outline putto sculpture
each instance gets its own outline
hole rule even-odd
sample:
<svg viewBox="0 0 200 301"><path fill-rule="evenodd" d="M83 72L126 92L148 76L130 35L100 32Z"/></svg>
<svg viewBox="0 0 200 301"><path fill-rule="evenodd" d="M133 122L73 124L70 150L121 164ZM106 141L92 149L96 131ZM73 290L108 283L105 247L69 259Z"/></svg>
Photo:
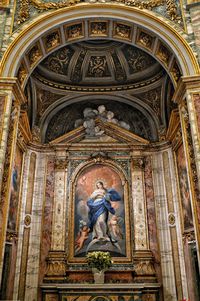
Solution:
<svg viewBox="0 0 200 301"><path fill-rule="evenodd" d="M130 125L125 122L125 121L116 119L112 111L107 111L105 106L103 105L99 105L97 109L98 110L89 107L84 109L83 114L83 119L77 119L75 122L74 127L76 128L82 125L84 126L86 132L86 136L91 138L94 137L101 136L104 134L104 130L103 130L95 123L95 119L99 119L103 121L104 122L109 122L115 124L116 124L121 127L127 129L125 130L130 130Z"/></svg>

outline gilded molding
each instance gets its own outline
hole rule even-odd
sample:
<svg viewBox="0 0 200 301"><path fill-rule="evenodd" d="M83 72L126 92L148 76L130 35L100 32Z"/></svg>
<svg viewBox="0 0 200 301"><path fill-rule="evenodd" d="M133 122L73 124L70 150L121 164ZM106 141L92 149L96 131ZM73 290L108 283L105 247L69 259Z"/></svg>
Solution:
<svg viewBox="0 0 200 301"><path fill-rule="evenodd" d="M135 8L152 10L152 9L166 4L166 7L167 15L172 21L176 21L179 23L181 22L181 18L178 14L177 6L175 1L173 0L167 0L166 2L163 0L156 0L154 1L150 0L146 1L134 0L112 0L108 1L92 0L86 1L88 0L71 0L56 2L46 2L39 0L20 0L20 4L19 8L18 17L17 23L20 24L26 21L30 16L30 5L31 5L36 9L40 11L44 11L54 9L58 9L73 6L81 3L85 3L88 5L95 3L107 3L108 5L111 3L115 3L122 4L126 6L137 7Z"/></svg>

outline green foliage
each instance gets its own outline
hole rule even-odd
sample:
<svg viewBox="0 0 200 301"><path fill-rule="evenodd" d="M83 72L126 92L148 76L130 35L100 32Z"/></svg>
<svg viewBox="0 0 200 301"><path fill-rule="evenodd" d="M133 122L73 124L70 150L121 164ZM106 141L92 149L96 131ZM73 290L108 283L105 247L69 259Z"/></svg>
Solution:
<svg viewBox="0 0 200 301"><path fill-rule="evenodd" d="M112 263L113 263L112 260L110 253L108 252L94 251L96 252L90 252L86 255L86 259L89 267L91 268L95 268L99 270L100 271L107 269L110 267L111 267Z"/></svg>

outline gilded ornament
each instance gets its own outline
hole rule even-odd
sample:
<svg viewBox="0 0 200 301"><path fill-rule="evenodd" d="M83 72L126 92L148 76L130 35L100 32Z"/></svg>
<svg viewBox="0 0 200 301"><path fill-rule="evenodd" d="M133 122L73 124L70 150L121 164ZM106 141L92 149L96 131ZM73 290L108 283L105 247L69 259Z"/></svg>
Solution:
<svg viewBox="0 0 200 301"><path fill-rule="evenodd" d="M31 67L33 67L38 60L42 57L42 54L40 49L38 45L34 45L29 52L28 55L29 62Z"/></svg>
<svg viewBox="0 0 200 301"><path fill-rule="evenodd" d="M17 76L19 81L22 86L27 76L27 72L23 64L19 67L19 68Z"/></svg>
<svg viewBox="0 0 200 301"><path fill-rule="evenodd" d="M180 70L176 61L174 61L173 66L170 72L171 73L173 77L176 82L180 79L181 75L181 74Z"/></svg>
<svg viewBox="0 0 200 301"><path fill-rule="evenodd" d="M158 49L157 54L158 58L162 61L167 65L169 64L169 60L171 55L169 51L164 45L160 44Z"/></svg>
<svg viewBox="0 0 200 301"><path fill-rule="evenodd" d="M57 47L60 43L61 42L60 35L58 31L54 32L45 37L45 45L48 50L53 49L51 48Z"/></svg>
<svg viewBox="0 0 200 301"><path fill-rule="evenodd" d="M107 22L90 22L90 35L93 36L103 36L101 35L106 36L107 34Z"/></svg>
<svg viewBox="0 0 200 301"><path fill-rule="evenodd" d="M130 40L131 38L131 33L132 31L130 26L123 24L119 23L115 23L114 32L114 36L124 39L126 39Z"/></svg>
<svg viewBox="0 0 200 301"><path fill-rule="evenodd" d="M109 76L108 68L106 58L105 56L91 56L90 58L88 70L87 76L92 77L90 76L98 77L102 77Z"/></svg>
<svg viewBox="0 0 200 301"><path fill-rule="evenodd" d="M169 213L168 216L168 221L170 226L174 226L176 221L175 216L175 214L173 213Z"/></svg>
<svg viewBox="0 0 200 301"><path fill-rule="evenodd" d="M19 24L25 22L30 16L30 5L33 5L32 6L40 11L48 10L53 9L57 9L67 7L78 4L82 2L87 2L85 3L92 4L97 2L104 3L118 3L123 4L127 6L137 7L141 9L147 9L152 10L153 8L161 6L166 4L166 8L167 12L168 15L171 20L177 20L180 24L180 19L181 19L178 15L177 8L176 4L174 0L167 0L166 2L163 0L158 0L150 1L152 0L147 1L135 0L71 0L56 2L47 2L40 0L21 0L20 3L20 8L19 10L17 23ZM5 1L7 0L2 0ZM122 33L121 31L120 34Z"/></svg>
<svg viewBox="0 0 200 301"><path fill-rule="evenodd" d="M177 12L177 6L175 2L175 0L166 0L167 8L167 12L171 20L173 20L180 19L179 17L178 19Z"/></svg>
<svg viewBox="0 0 200 301"><path fill-rule="evenodd" d="M139 34L139 36L137 42L145 47L149 49L151 49L153 44L154 38L150 35L142 31Z"/></svg>
<svg viewBox="0 0 200 301"><path fill-rule="evenodd" d="M26 215L24 219L24 225L28 227L29 225L30 227L31 221L31 216L30 215Z"/></svg>
<svg viewBox="0 0 200 301"><path fill-rule="evenodd" d="M26 21L30 16L29 8L30 2L30 0L21 0L20 3L20 7L17 20L17 23L20 24Z"/></svg>
<svg viewBox="0 0 200 301"><path fill-rule="evenodd" d="M66 30L66 36L67 40L71 40L83 37L83 24L81 23L77 23L79 24L73 24L69 26L67 26L65 30Z"/></svg>

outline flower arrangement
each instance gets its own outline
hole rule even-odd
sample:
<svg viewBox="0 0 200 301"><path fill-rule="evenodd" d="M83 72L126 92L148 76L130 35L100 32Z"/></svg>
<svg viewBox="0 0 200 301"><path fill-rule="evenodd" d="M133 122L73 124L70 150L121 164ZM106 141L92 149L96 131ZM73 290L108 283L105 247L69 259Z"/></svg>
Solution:
<svg viewBox="0 0 200 301"><path fill-rule="evenodd" d="M113 262L111 256L109 252L95 251L94 252L90 252L86 255L86 259L89 267L91 268L95 268L99 271L101 271L110 268Z"/></svg>

